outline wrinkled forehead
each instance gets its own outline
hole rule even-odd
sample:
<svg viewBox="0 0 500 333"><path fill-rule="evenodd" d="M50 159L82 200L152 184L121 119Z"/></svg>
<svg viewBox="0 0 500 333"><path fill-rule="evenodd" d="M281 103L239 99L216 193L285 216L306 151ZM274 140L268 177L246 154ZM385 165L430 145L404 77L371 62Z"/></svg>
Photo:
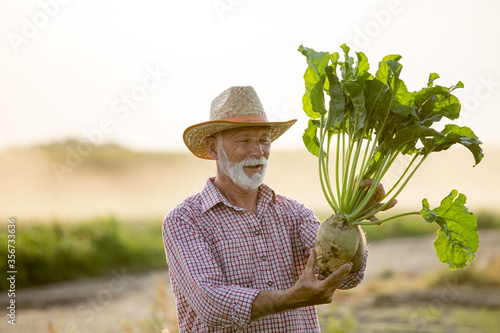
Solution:
<svg viewBox="0 0 500 333"><path fill-rule="evenodd" d="M218 134L222 135L224 137L231 137L239 135L250 136L263 136L270 135L271 127L269 126L247 126L243 127L235 128L219 132Z"/></svg>

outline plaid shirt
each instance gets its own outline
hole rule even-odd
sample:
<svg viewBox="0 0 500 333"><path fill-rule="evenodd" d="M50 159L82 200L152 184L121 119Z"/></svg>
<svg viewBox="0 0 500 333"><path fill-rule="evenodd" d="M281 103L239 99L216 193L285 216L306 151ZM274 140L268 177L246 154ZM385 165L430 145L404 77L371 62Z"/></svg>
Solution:
<svg viewBox="0 0 500 333"><path fill-rule="evenodd" d="M260 185L256 215L244 209L231 205L215 186L211 177L201 192L188 198L168 213L163 224L163 236L172 288L177 302L179 328L181 332L320 332L315 306L301 308L267 316L250 323L250 317L253 301L261 289L286 289L292 287L303 271L309 250L313 246L319 222L312 211L299 202L277 194L265 185ZM365 266L361 271L349 274L339 289L349 289L360 283L364 274Z"/></svg>

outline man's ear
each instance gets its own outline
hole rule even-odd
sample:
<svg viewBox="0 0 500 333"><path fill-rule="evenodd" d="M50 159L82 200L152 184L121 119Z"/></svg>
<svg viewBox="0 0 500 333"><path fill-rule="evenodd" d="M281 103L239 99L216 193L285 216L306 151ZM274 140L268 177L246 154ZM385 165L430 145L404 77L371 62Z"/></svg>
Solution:
<svg viewBox="0 0 500 333"><path fill-rule="evenodd" d="M213 137L209 137L205 139L205 146L208 153L212 159L216 160L218 159L217 144L217 140Z"/></svg>

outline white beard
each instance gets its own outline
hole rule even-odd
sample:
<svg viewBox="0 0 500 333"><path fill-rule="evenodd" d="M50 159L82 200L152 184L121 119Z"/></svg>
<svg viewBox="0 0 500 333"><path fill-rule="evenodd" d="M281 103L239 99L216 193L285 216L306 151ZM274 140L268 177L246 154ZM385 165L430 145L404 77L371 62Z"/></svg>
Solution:
<svg viewBox="0 0 500 333"><path fill-rule="evenodd" d="M230 162L227 153L221 144L219 144L219 166L221 171L225 174L239 187L245 190L252 190L258 188L263 183L267 169L267 159L263 156L260 158L255 158L249 157L239 162ZM263 167L261 173L256 173L251 176L247 175L242 167L249 166L254 166L256 165L262 165Z"/></svg>

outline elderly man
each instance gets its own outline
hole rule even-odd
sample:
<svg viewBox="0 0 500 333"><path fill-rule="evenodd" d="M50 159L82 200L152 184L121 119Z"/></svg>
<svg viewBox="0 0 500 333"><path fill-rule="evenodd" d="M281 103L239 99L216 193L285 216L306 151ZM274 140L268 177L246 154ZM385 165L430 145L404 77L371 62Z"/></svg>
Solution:
<svg viewBox="0 0 500 333"><path fill-rule="evenodd" d="M329 303L335 290L353 288L362 280L366 263L366 243L360 244L357 255L364 259L365 264L357 271L351 271L352 263L344 265L324 279L315 274L315 254L313 248L319 222L312 211L297 201L277 194L263 183L272 142L292 126L296 120L281 122L269 122L253 87L231 87L218 96L211 104L210 121L190 126L184 133L184 141L194 156L217 161L217 176L208 179L202 191L188 198L168 213L163 224L163 237L173 291L177 302L179 327L181 332L319 332L319 326L314 305Z"/></svg>

